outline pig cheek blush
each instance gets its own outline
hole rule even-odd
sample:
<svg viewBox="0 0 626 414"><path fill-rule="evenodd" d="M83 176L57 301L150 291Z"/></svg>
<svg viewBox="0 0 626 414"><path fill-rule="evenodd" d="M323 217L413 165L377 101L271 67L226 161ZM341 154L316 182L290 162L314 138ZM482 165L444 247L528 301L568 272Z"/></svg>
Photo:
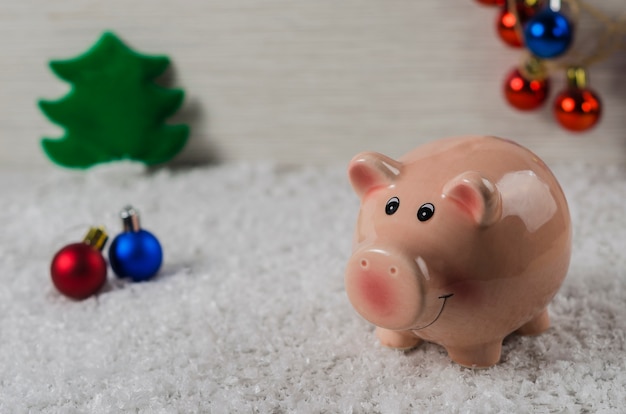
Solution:
<svg viewBox="0 0 626 414"><path fill-rule="evenodd" d="M366 302L369 304L374 312L387 317L394 313L394 307L395 303L393 299L388 285L385 281L374 275L367 275L360 278L358 283L361 294Z"/></svg>

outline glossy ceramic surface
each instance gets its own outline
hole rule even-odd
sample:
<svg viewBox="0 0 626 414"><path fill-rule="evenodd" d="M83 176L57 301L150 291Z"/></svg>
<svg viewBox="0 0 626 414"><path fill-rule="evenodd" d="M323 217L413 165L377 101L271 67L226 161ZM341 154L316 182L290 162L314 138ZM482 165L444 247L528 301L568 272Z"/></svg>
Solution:
<svg viewBox="0 0 626 414"><path fill-rule="evenodd" d="M556 179L546 165L533 153L513 142L493 137L469 136L439 140L420 147L397 160L372 152L358 154L349 164L349 178L361 202L354 240L353 253L347 265L345 280L347 294L356 311L377 327L377 335L384 345L396 348L412 348L424 340L441 344L455 362L468 367L488 367L500 361L503 338L514 332L531 335L538 334L550 327L546 307L559 288L567 272L571 248L571 225L566 199Z"/></svg>

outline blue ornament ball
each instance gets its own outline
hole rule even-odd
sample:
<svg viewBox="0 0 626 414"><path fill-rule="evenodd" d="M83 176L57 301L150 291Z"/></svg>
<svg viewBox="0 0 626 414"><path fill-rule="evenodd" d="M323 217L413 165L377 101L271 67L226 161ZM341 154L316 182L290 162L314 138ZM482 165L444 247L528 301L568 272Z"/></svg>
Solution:
<svg viewBox="0 0 626 414"><path fill-rule="evenodd" d="M148 280L154 276L158 271L162 262L162 249L160 243L154 235L146 230L140 229L141 230L124 232L118 235L114 240L109 249L109 261L116 275L123 278L128 277L136 282Z"/></svg>
<svg viewBox="0 0 626 414"><path fill-rule="evenodd" d="M536 56L542 58L554 58L564 53L569 47L573 38L573 30L571 22L560 12L556 12L550 9L545 9L532 17L525 25L524 30L525 45Z"/></svg>

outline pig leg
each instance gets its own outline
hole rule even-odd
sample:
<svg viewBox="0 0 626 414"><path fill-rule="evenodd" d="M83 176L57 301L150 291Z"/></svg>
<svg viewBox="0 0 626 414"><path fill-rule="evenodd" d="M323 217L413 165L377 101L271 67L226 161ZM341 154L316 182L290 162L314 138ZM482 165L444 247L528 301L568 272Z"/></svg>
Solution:
<svg viewBox="0 0 626 414"><path fill-rule="evenodd" d="M395 331L377 327L376 330L376 335L379 339L381 344L387 347L405 350L411 349L419 345L423 340L413 334L409 331Z"/></svg>
<svg viewBox="0 0 626 414"><path fill-rule="evenodd" d="M499 363L501 356L502 344L502 340L489 343L474 345L463 347L447 347L446 349L450 358L455 362L467 368L487 368Z"/></svg>
<svg viewBox="0 0 626 414"><path fill-rule="evenodd" d="M536 316L517 330L516 333L523 335L528 335L532 336L540 334L548 329L550 325L549 315L546 308L540 314Z"/></svg>

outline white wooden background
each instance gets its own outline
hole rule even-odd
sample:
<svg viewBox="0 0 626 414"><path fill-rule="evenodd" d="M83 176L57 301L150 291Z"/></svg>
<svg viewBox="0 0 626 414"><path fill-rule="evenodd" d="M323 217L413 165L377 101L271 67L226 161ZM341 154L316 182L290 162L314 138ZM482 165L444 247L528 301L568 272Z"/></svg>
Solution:
<svg viewBox="0 0 626 414"><path fill-rule="evenodd" d="M502 78L520 59L520 50L506 48L494 33L495 10L470 0L30 0L0 0L0 166L8 168L56 168L43 156L39 141L44 136L60 136L62 132L37 110L37 99L59 99L69 88L46 67L49 59L70 58L86 51L106 28L115 31L130 47L147 54L168 54L174 63L172 85L186 90L186 103L174 120L186 122L192 126L192 138L177 161L204 161L216 157L223 160L275 160L299 163L347 162L355 152L367 149L398 156L419 143L444 136L472 133L493 134L515 138L550 161L568 159L605 163L626 162L626 49L590 71L592 85L601 95L606 109L600 126L586 134L565 133L553 120L549 106L539 112L521 113L509 108L502 98ZM615 15L626 13L625 0L599 0L593 3ZM553 93L564 85L561 75L553 78Z"/></svg>

